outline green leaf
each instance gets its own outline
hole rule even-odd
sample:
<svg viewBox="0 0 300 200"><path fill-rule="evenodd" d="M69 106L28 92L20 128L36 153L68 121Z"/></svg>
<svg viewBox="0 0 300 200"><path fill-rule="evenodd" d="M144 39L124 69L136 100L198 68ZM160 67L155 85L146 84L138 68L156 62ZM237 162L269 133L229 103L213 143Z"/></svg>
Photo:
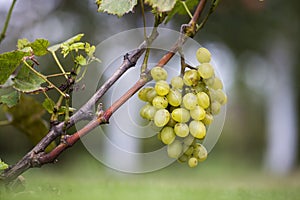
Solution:
<svg viewBox="0 0 300 200"><path fill-rule="evenodd" d="M9 166L4 162L0 159L0 171L7 169Z"/></svg>
<svg viewBox="0 0 300 200"><path fill-rule="evenodd" d="M53 45L49 47L48 48L49 51L54 52L61 48L63 47L61 46L68 46L72 44L81 40L81 38L85 35L82 33L80 34L78 34L63 42L58 44Z"/></svg>
<svg viewBox="0 0 300 200"><path fill-rule="evenodd" d="M34 55L38 56L42 56L48 53L48 50L47 49L50 44L51 43L47 40L43 39L37 39L33 42L29 44L31 45L28 45L33 49Z"/></svg>
<svg viewBox="0 0 300 200"><path fill-rule="evenodd" d="M157 11L162 12L167 12L172 10L175 5L176 1L177 0L145 0L145 3L149 4L153 9L157 9Z"/></svg>
<svg viewBox="0 0 300 200"><path fill-rule="evenodd" d="M52 99L48 98L46 98L42 104L42 105L48 112L48 113L52 114L54 110L55 104L55 103Z"/></svg>
<svg viewBox="0 0 300 200"><path fill-rule="evenodd" d="M0 85L4 84L12 73L13 73L20 64L24 56L28 56L29 54L29 53L18 51L11 51L13 52L8 52L1 54L0 55Z"/></svg>
<svg viewBox="0 0 300 200"><path fill-rule="evenodd" d="M3 109L7 114L11 116L12 120L11 124L18 129L23 133L31 140L33 144L37 144L48 132L48 127L46 121L42 119L43 114L44 116L45 110L41 104L33 98L28 96L22 95L21 96L19 103L15 106L11 108L4 106ZM52 142L49 147L46 149L49 150L56 146Z"/></svg>
<svg viewBox="0 0 300 200"><path fill-rule="evenodd" d="M24 39L18 39L17 46L18 49L20 50L28 46L30 43L26 38L22 38Z"/></svg>
<svg viewBox="0 0 300 200"><path fill-rule="evenodd" d="M98 5L98 12L106 12L110 14L118 15L120 17L127 13L132 11L133 9L137 4L137 0L96 0L96 4Z"/></svg>
<svg viewBox="0 0 300 200"><path fill-rule="evenodd" d="M40 89L43 89L43 87L41 87L41 84L45 83L45 82L42 78L38 76L27 67L26 66L22 66L19 72L15 78L13 79L14 83L14 88L22 92L26 92L28 93L33 92Z"/></svg>
<svg viewBox="0 0 300 200"><path fill-rule="evenodd" d="M187 12L182 2L183 1L178 0L175 5L173 9L168 13L168 16L166 20L166 23L171 20L171 19L175 14L186 15L187 13ZM186 0L185 3L188 8L190 11L198 4L198 0Z"/></svg>
<svg viewBox="0 0 300 200"><path fill-rule="evenodd" d="M76 61L79 65L84 66L87 64L86 58L81 55L78 56L77 55L75 59Z"/></svg>
<svg viewBox="0 0 300 200"><path fill-rule="evenodd" d="M20 96L19 92L15 91L12 92L5 95L2 95L0 98L0 103L6 104L9 108L13 107L14 106L18 103Z"/></svg>

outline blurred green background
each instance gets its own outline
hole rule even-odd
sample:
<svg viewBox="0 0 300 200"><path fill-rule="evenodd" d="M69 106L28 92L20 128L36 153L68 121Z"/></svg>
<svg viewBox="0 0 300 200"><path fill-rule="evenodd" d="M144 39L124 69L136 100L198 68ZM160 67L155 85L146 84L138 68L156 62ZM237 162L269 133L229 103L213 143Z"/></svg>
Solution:
<svg viewBox="0 0 300 200"><path fill-rule="evenodd" d="M216 12L210 19L205 27L194 39L211 50L217 57L220 71L223 77L228 97L227 116L221 137L207 160L196 169L190 169L185 165L175 163L160 171L139 175L125 174L107 168L88 154L84 147L79 143L60 157L59 163L28 171L24 175L26 179L26 190L18 194L4 194L3 199L40 199L40 195L45 195L45 198L80 199L87 197L94 199L201 199L299 199L300 193L299 144L299 103L300 27L300 2L295 0L287 1L229 0L222 1ZM78 33L85 32L85 40L93 44L97 44L112 35L126 30L143 26L140 7L135 8L134 14L128 14L121 18L96 12L96 6L92 0L86 1L75 0L71 1L61 0L45 1L27 0L17 2L6 37L0 47L0 53L14 49L18 38L27 38L32 41L37 38L46 38L53 44L64 40ZM20 132L11 126L1 126L0 131L0 158L10 164L14 163L32 147L30 141ZM165 27L179 31L181 24L188 22L189 18L177 16ZM0 0L0 22L2 27L11 1ZM50 67L53 61L49 61L48 66L41 70L48 73L54 72ZM146 13L147 25L152 25L152 14ZM5 114L1 111L0 119L5 119Z"/></svg>

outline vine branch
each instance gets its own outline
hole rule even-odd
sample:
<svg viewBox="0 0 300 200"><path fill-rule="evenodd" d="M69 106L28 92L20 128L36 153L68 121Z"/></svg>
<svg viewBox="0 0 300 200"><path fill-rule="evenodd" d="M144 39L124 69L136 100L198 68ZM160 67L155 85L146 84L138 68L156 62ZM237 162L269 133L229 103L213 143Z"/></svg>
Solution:
<svg viewBox="0 0 300 200"><path fill-rule="evenodd" d="M12 13L14 7L17 0L13 0L11 4L10 8L5 21L2 31L0 35L0 45L1 43L4 39L6 35L6 33L9 23Z"/></svg>

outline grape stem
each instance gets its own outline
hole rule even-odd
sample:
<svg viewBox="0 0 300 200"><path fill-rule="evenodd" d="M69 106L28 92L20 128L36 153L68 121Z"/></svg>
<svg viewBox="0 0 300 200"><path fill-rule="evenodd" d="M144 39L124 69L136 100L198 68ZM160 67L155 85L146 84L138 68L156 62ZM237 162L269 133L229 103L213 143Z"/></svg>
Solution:
<svg viewBox="0 0 300 200"><path fill-rule="evenodd" d="M93 114L92 109L99 100L106 92L129 68L133 67L142 54L143 54L148 46L158 35L157 31L154 31L149 38L145 41L135 50L129 54L125 54L123 62L117 70L95 93L75 114L71 116L66 127L65 122L61 122L53 126L46 136L30 151L19 161L15 165L11 166L0 175L0 180L1 180L8 184L17 178L17 177L30 168L39 167L45 164L56 162L58 156L64 151L75 144L79 139L101 124L107 123L114 112L122 105L150 80L149 76L143 76L122 96L110 106L107 110L99 112L96 116ZM173 46L169 52L160 59L157 65L163 67L173 56L184 43L188 37L193 37L196 33L196 23L202 12L206 4L206 0L200 0L200 1L195 11L193 16L186 29L181 29L184 30L183 34ZM61 135L64 131L72 126L77 122L83 120L91 120L88 124L72 135ZM61 143L48 153L44 152L49 144L55 140L58 136L62 136Z"/></svg>
<svg viewBox="0 0 300 200"><path fill-rule="evenodd" d="M17 0L13 0L12 2L6 18L2 31L0 35L0 45L1 43L4 39L6 35L6 33L9 23L12 13L14 7Z"/></svg>

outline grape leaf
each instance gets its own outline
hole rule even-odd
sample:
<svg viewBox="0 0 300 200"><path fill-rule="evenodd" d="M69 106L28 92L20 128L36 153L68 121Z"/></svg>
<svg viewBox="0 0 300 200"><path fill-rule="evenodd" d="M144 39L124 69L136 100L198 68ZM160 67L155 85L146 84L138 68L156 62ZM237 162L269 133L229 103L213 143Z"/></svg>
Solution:
<svg viewBox="0 0 300 200"><path fill-rule="evenodd" d="M21 95L19 103L15 106L11 108L6 107L8 106L3 106L3 110L12 118L12 120L11 124L25 134L31 140L33 144L37 144L48 132L48 127L46 121L42 119L42 116L45 112L45 110L41 104L33 98L28 96L22 95ZM46 150L48 151L49 150L55 147L55 143L51 143Z"/></svg>
<svg viewBox="0 0 300 200"><path fill-rule="evenodd" d="M22 39L18 39L17 46L18 49L20 50L28 46L30 43L28 40L29 39L24 38Z"/></svg>
<svg viewBox="0 0 300 200"><path fill-rule="evenodd" d="M96 0L96 4L98 5L98 12L106 12L110 14L118 15L120 17L127 13L132 11L135 5L136 7L137 3L137 0Z"/></svg>
<svg viewBox="0 0 300 200"><path fill-rule="evenodd" d="M34 55L38 56L42 56L48 53L48 50L47 49L50 44L51 43L47 40L43 39L37 39L33 42L29 44L31 45L28 45L33 49Z"/></svg>
<svg viewBox="0 0 300 200"><path fill-rule="evenodd" d="M175 5L173 9L168 13L168 16L165 23L166 23L171 20L171 19L175 14L186 15L187 13L187 12L181 0L177 0ZM188 9L191 10L198 4L198 0L186 0L185 3Z"/></svg>
<svg viewBox="0 0 300 200"><path fill-rule="evenodd" d="M55 103L52 99L46 98L42 104L42 105L48 112L48 113L52 114L54 110L55 104Z"/></svg>
<svg viewBox="0 0 300 200"><path fill-rule="evenodd" d="M13 79L14 83L13 87L18 90L22 92L33 92L40 89L43 89L43 87L41 87L41 84L45 83L45 81L34 73L27 67L26 66L22 66L16 77Z"/></svg>
<svg viewBox="0 0 300 200"><path fill-rule="evenodd" d="M160 12L167 12L172 10L175 5L176 1L177 0L145 0L145 4L146 3L152 6L152 8L156 9Z"/></svg>
<svg viewBox="0 0 300 200"><path fill-rule="evenodd" d="M30 54L26 52L16 51L11 51L13 52L8 52L1 54L0 55L0 85L4 84L12 73L13 73L20 64L24 56L28 56Z"/></svg>
<svg viewBox="0 0 300 200"><path fill-rule="evenodd" d="M6 104L9 108L13 107L14 106L18 103L20 96L19 92L15 91L12 92L4 95L3 94L0 98L0 103Z"/></svg>

